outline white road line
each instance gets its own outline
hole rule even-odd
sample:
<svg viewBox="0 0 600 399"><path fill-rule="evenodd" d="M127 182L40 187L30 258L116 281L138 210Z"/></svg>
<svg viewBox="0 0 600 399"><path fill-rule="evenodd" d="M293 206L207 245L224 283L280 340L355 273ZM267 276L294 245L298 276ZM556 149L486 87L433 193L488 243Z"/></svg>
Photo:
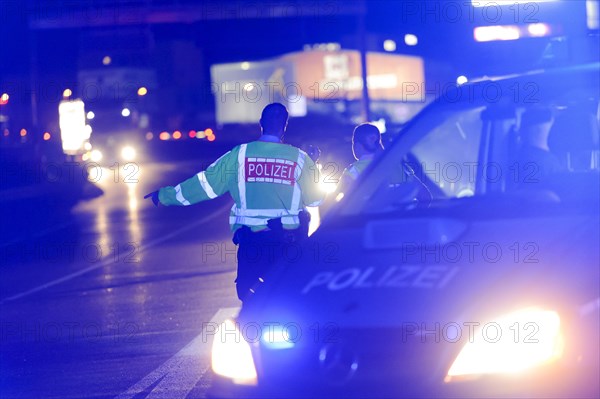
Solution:
<svg viewBox="0 0 600 399"><path fill-rule="evenodd" d="M131 399L139 396L142 392L146 391L154 384L158 383L145 398L150 399L184 399L208 370L208 366L204 364L209 356L212 342L212 334L206 334L206 326L200 334L177 353L128 389L116 397L116 399ZM213 326L220 324L228 318L236 317L240 307L233 308L220 308L207 325Z"/></svg>
<svg viewBox="0 0 600 399"><path fill-rule="evenodd" d="M109 254L99 263L48 282L28 290L0 300L0 305L18 299L22 298L72 279L87 273L104 267L114 262L112 254ZM229 204L218 209L206 217L172 232L172 233L160 237L144 245L140 246L139 252L142 252L163 242L210 220L215 217L220 216L220 213L230 208Z"/></svg>

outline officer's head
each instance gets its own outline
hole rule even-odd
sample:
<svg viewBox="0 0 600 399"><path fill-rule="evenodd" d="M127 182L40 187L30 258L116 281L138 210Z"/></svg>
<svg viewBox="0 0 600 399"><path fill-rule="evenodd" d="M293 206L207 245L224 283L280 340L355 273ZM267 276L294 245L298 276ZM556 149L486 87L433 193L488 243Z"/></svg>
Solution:
<svg viewBox="0 0 600 399"><path fill-rule="evenodd" d="M287 126L288 120L288 112L285 106L280 103L271 103L263 109L260 122L263 134L274 135L282 138Z"/></svg>
<svg viewBox="0 0 600 399"><path fill-rule="evenodd" d="M382 151L384 148L381 139L381 134L379 130L375 125L368 123L364 123L359 125L354 129L352 139L352 145L354 157L358 159L367 154L373 154Z"/></svg>

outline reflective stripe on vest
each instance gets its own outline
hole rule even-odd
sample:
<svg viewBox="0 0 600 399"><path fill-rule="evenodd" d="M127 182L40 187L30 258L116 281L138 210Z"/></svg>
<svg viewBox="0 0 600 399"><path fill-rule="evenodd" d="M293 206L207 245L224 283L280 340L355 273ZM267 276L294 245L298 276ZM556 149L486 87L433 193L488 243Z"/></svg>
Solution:
<svg viewBox="0 0 600 399"><path fill-rule="evenodd" d="M181 185L178 185L174 187L176 194L176 198L181 204L186 206L191 204L190 203L184 196L183 197Z"/></svg>
<svg viewBox="0 0 600 399"><path fill-rule="evenodd" d="M240 202L240 207L243 211L247 209L246 193L245 176L245 156L246 152L247 144L241 144L238 155L238 186Z"/></svg>
<svg viewBox="0 0 600 399"><path fill-rule="evenodd" d="M236 224L250 226L258 226L267 225L269 219L265 218L252 217L236 216L230 216L229 221L230 225L234 225ZM299 224L299 220L298 216L283 216L282 219L282 224L289 225L295 225Z"/></svg>
<svg viewBox="0 0 600 399"><path fill-rule="evenodd" d="M293 213L285 209L246 209L244 210L240 209L234 204L231 209L232 214L236 216L249 217L259 217L276 218L286 216L297 216L299 212Z"/></svg>
<svg viewBox="0 0 600 399"><path fill-rule="evenodd" d="M203 171L199 173L198 172L197 177L201 186L207 195L208 197L212 199L217 197L217 195L214 191L214 190L208 181L206 177L205 171Z"/></svg>
<svg viewBox="0 0 600 399"><path fill-rule="evenodd" d="M303 151L298 151L297 167L295 170L295 177L294 175L295 182L293 190L292 203L291 201L290 213L294 214L298 214L300 205L301 191L300 184L298 184L298 181L303 168L305 159Z"/></svg>

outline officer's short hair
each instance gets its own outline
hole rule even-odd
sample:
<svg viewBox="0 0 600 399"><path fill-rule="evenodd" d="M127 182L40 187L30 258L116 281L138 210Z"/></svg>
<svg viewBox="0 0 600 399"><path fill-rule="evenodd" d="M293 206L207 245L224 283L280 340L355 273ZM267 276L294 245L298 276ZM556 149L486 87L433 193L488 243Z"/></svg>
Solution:
<svg viewBox="0 0 600 399"><path fill-rule="evenodd" d="M285 127L288 120L288 112L286 108L283 104L279 103L271 103L264 108L261 115L260 124L264 130L271 131L276 131L280 130Z"/></svg>
<svg viewBox="0 0 600 399"><path fill-rule="evenodd" d="M354 130L352 139L353 143L359 143L368 151L372 153L384 148L381 141L381 134L378 128L374 125L370 123L364 123L357 126Z"/></svg>

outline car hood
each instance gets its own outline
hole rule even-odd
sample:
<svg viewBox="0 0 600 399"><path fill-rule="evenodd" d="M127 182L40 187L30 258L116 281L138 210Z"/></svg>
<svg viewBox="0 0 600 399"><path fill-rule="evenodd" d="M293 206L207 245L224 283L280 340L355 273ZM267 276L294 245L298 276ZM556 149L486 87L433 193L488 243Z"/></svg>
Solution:
<svg viewBox="0 0 600 399"><path fill-rule="evenodd" d="M289 249L287 257L267 279L252 301L245 304L240 314L241 320L291 322L313 325L317 323L332 323L341 328L399 327L415 324L485 321L512 310L534 306L574 313L599 296L599 211L576 209L567 210L557 207L539 212L506 212L490 209L484 214L446 211L438 216L431 212L409 216L372 218L326 226L302 246Z"/></svg>

